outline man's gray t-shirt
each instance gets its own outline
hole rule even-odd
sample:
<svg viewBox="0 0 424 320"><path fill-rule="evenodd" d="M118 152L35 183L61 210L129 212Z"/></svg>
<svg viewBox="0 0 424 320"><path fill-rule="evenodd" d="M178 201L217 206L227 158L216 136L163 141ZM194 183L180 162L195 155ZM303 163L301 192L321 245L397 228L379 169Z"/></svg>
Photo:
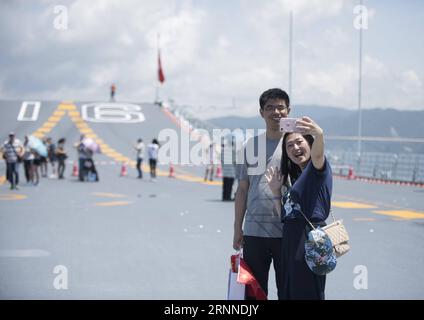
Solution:
<svg viewBox="0 0 424 320"><path fill-rule="evenodd" d="M280 167L282 153L280 139L273 140L266 138L263 134L252 138L246 143L244 154L244 163L241 167L240 174L240 180L248 180L249 184L246 209L243 232L244 236L252 236L270 238L282 238L282 224L273 202L273 195L264 176L267 167L271 166L276 167ZM264 157L265 152L264 145L266 148L266 157Z"/></svg>

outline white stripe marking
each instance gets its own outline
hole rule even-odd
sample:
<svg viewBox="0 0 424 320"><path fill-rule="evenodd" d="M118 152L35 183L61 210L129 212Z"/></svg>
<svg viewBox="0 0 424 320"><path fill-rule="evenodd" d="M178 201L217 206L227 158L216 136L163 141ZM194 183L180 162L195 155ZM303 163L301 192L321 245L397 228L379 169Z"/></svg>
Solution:
<svg viewBox="0 0 424 320"><path fill-rule="evenodd" d="M21 107L17 120L20 121L36 121L38 118L39 113L41 104L41 102L37 101L24 101L21 106ZM28 105L33 105L34 107L32 111L31 117L26 117L25 115L27 112Z"/></svg>
<svg viewBox="0 0 424 320"><path fill-rule="evenodd" d="M37 249L33 249L15 250L11 249L13 250L0 250L0 258L3 257L42 257L51 256L50 252L43 250Z"/></svg>

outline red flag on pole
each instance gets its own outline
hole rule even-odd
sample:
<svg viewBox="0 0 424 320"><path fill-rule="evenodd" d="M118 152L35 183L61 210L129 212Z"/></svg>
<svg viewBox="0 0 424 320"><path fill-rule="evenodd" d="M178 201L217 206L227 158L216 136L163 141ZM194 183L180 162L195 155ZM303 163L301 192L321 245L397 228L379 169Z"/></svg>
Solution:
<svg viewBox="0 0 424 320"><path fill-rule="evenodd" d="M160 55L160 51L158 49L158 79L160 83L163 83L165 80L164 74L162 68Z"/></svg>
<svg viewBox="0 0 424 320"><path fill-rule="evenodd" d="M251 270L244 260L240 258L239 272L238 277L238 282L242 283L246 285L246 294L247 296L256 300L267 300L267 297L256 278L254 276Z"/></svg>

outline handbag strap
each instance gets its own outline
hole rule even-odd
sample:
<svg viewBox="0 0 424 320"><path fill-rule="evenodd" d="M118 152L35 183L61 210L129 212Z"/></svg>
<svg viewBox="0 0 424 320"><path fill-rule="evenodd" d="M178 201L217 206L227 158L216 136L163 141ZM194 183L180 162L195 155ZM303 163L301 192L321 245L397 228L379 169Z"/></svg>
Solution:
<svg viewBox="0 0 424 320"><path fill-rule="evenodd" d="M314 230L316 229L310 221L303 212L301 209L300 212L308 223L313 229ZM333 210L334 209L330 208L330 213L332 217L334 223L336 221L334 215Z"/></svg>
<svg viewBox="0 0 424 320"><path fill-rule="evenodd" d="M308 223L312 228L313 230L317 230L316 229L310 221L305 215L301 209L300 212Z"/></svg>
<svg viewBox="0 0 424 320"><path fill-rule="evenodd" d="M336 221L333 211L332 207L331 209L330 207L330 213L332 217L334 223Z"/></svg>

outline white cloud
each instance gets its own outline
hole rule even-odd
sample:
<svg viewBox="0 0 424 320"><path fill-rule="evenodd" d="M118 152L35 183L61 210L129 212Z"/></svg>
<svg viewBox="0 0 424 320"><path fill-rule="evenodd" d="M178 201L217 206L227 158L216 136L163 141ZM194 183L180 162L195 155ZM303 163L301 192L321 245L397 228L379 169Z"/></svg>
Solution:
<svg viewBox="0 0 424 320"><path fill-rule="evenodd" d="M421 80L414 70L406 70L408 71L404 71L401 75L401 79L400 86L402 90L406 93L422 92L423 88L423 84Z"/></svg>
<svg viewBox="0 0 424 320"><path fill-rule="evenodd" d="M346 95L346 89L352 85L354 79L355 71L351 65L341 64L337 64L328 71L322 71L307 73L304 78L305 82L302 92L306 92L311 89L317 89L322 92L327 93L335 97L339 98Z"/></svg>
<svg viewBox="0 0 424 320"><path fill-rule="evenodd" d="M381 79L389 77L389 71L382 61L376 58L372 57L366 54L363 58L363 76L371 78Z"/></svg>
<svg viewBox="0 0 424 320"><path fill-rule="evenodd" d="M117 99L141 101L153 101L157 79L157 34L160 33L161 55L166 80L161 91L162 96L172 98L178 103L208 106L225 107L222 111L250 115L257 114L258 97L262 91L270 87L288 87L288 13L292 7L295 13L294 42L293 96L296 103L315 103L353 107L357 99L357 33L352 27L352 9L357 1L327 0L276 0L262 1L250 0L228 4L190 1L83 0L63 1L69 9L69 30L59 31L53 28L53 8L57 1L45 1L27 5L20 2L0 6L0 41L3 51L0 61L3 76L1 97L37 97L41 99L55 99L94 100L108 97L110 83L117 83ZM423 69L390 65L379 54L364 52L364 106L398 106L407 107L423 105L422 85ZM369 9L369 17L375 16L375 9ZM237 109L230 108L234 97Z"/></svg>

